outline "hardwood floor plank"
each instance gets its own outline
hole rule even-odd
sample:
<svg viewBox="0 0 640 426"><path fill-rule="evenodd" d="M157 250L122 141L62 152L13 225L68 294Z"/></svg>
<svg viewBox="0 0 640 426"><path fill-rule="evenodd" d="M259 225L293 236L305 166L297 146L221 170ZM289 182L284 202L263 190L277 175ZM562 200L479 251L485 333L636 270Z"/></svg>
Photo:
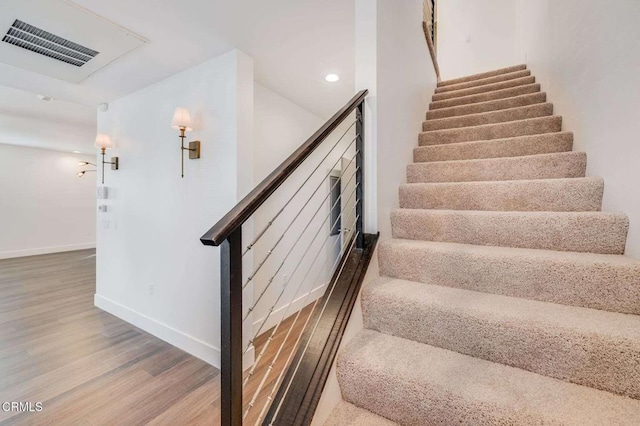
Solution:
<svg viewBox="0 0 640 426"><path fill-rule="evenodd" d="M219 404L220 392L220 378L217 376L191 392L178 402L149 422L149 426L171 426L180 424L199 425L207 425L216 424L212 421L219 416L219 411L215 405ZM215 414L216 418L212 418Z"/></svg>
<svg viewBox="0 0 640 426"><path fill-rule="evenodd" d="M95 356L99 358L103 356L102 351L108 348L121 343L125 345L133 341L134 338L140 337L140 333L134 330L130 330L115 338L110 338L95 345L86 344L86 342L80 342L73 345L73 348L65 347L56 348L55 352L36 355L27 352L28 356L23 362L5 370L6 372L0 380L0 391L6 390L12 386L25 381L33 379L61 368L69 364L74 363L91 356Z"/></svg>
<svg viewBox="0 0 640 426"><path fill-rule="evenodd" d="M159 342L150 341L144 336L139 336L108 348L100 352L65 365L60 368L45 373L27 381L10 387L0 392L0 401L45 401L52 398L61 393L66 392L100 375L120 367L125 364L138 361L161 349ZM6 415L11 414L0 411L0 419L4 419Z"/></svg>
<svg viewBox="0 0 640 426"><path fill-rule="evenodd" d="M99 410L95 410L83 419L89 424L106 424L107 420L113 424L125 424L132 425L145 424L189 393L213 378L218 374L218 370L198 359L190 357L156 377L151 381L137 387L128 394L126 399L115 401Z"/></svg>
<svg viewBox="0 0 640 426"><path fill-rule="evenodd" d="M0 401L43 402L43 412L0 412L0 425L168 425L214 425L220 422L220 381L218 369L93 306L95 287L95 250L82 251L0 260ZM254 423L279 374L286 366L286 359L294 344L310 311L307 306L294 325L294 315L282 322L270 343L266 343L273 330L266 331L255 340L256 356L268 345L252 377L244 389L245 407L258 388L265 374L270 372L258 395L254 409L249 411L245 424ZM290 326L291 332L288 339L284 341Z"/></svg>

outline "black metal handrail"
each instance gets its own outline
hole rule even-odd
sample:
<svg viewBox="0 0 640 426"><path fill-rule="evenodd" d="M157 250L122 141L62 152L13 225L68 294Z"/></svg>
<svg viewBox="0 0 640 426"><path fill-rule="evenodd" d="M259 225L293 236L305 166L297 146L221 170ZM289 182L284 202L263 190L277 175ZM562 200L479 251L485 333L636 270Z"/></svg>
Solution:
<svg viewBox="0 0 640 426"><path fill-rule="evenodd" d="M221 425L242 425L243 413L243 340L242 334L243 322L243 263L242 226L270 197L341 124L355 111L356 119L355 158L356 162L355 175L356 182L355 191L355 235L354 248L361 249L365 248L364 216L364 100L369 90L363 90L358 93L245 197L200 238L204 245L220 247L221 336Z"/></svg>
<svg viewBox="0 0 640 426"><path fill-rule="evenodd" d="M253 214L286 180L322 143L344 120L352 112L360 105L368 94L368 90L363 90L358 93L303 144L283 162L211 228L201 237L201 241L204 245L219 246L239 227L247 221Z"/></svg>

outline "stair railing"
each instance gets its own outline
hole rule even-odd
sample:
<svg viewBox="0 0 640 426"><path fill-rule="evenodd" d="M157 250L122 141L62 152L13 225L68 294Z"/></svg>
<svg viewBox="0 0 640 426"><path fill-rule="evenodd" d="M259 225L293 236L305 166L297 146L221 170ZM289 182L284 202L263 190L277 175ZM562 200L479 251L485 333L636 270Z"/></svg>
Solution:
<svg viewBox="0 0 640 426"><path fill-rule="evenodd" d="M436 47L437 45L437 11L436 0L423 0L423 10L422 25L424 34L437 78L440 82L440 72L437 57Z"/></svg>
<svg viewBox="0 0 640 426"><path fill-rule="evenodd" d="M310 336L319 325L313 323L319 311L325 311L327 296L334 290L349 253L364 248L364 101L368 91L363 89L354 97L208 231L201 238L202 244L220 247L221 345L221 425L272 424L278 412L279 406L271 407L275 394L286 394L291 382L283 386L287 366L298 371L292 360L308 349ZM284 277L280 286L278 277ZM289 371L287 377L296 372Z"/></svg>
<svg viewBox="0 0 640 426"><path fill-rule="evenodd" d="M423 23L425 24L426 28L425 34L434 46L435 48L436 42L436 9L435 0L423 0Z"/></svg>

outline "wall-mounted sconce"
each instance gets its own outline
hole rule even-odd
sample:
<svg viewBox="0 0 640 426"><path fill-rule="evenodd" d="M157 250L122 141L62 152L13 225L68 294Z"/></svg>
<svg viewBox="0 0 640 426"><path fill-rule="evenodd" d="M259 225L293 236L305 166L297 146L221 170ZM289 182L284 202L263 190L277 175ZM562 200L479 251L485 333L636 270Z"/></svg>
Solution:
<svg viewBox="0 0 640 426"><path fill-rule="evenodd" d="M110 162L105 161L105 154L106 150L111 148L112 146L111 140L109 136L105 134L97 134L95 142L95 147L100 148L102 156L102 184L104 184L104 168L105 164L110 164L112 170L119 170L119 157L112 157Z"/></svg>
<svg viewBox="0 0 640 426"><path fill-rule="evenodd" d="M189 159L200 159L200 141L190 141L187 149L184 145L185 133L193 130L192 127L190 113L186 108L175 108L171 125L172 129L180 130L182 163L181 176L184 177L184 152L189 151Z"/></svg>
<svg viewBox="0 0 640 426"><path fill-rule="evenodd" d="M81 171L77 173L77 177L80 178L81 178L88 172L96 172L96 170L83 170L85 171Z"/></svg>
<svg viewBox="0 0 640 426"><path fill-rule="evenodd" d="M90 165L95 167L96 165L93 163L85 161L81 161L77 163L77 165L82 167ZM83 170L77 173L77 177L80 178L84 176L87 172L94 172L97 170Z"/></svg>

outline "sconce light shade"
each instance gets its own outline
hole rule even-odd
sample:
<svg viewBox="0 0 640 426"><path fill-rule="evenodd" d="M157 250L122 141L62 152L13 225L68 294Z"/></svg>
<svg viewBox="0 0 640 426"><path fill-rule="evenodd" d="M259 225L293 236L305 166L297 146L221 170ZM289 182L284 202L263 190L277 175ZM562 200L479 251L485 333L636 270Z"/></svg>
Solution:
<svg viewBox="0 0 640 426"><path fill-rule="evenodd" d="M192 131L192 124L190 114L188 110L184 108L179 107L175 109L172 120L171 125L172 128L178 130Z"/></svg>
<svg viewBox="0 0 640 426"><path fill-rule="evenodd" d="M112 143L110 137L106 134L99 133L96 137L95 142L95 147L97 148L104 149L108 149L112 147Z"/></svg>
<svg viewBox="0 0 640 426"><path fill-rule="evenodd" d="M119 170L119 157L112 157L110 162L105 161L105 155L106 149L112 148L112 142L110 138L107 134L98 133L95 140L95 147L100 148L101 150L102 159L101 163L102 169L102 184L104 184L104 168L105 164L110 164L112 170ZM80 173L78 176L81 177Z"/></svg>

